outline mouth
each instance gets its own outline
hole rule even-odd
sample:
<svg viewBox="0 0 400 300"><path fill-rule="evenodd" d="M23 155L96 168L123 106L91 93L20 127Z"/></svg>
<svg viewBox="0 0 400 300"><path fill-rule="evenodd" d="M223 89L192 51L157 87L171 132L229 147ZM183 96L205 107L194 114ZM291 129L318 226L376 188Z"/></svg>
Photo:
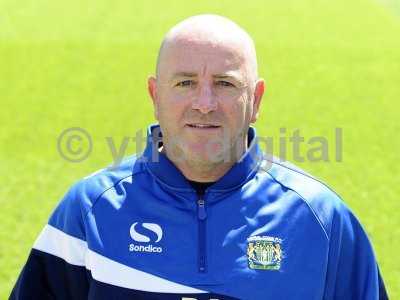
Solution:
<svg viewBox="0 0 400 300"><path fill-rule="evenodd" d="M222 126L211 124L195 123L189 123L191 124L186 124L187 127L198 129L216 129L221 127Z"/></svg>

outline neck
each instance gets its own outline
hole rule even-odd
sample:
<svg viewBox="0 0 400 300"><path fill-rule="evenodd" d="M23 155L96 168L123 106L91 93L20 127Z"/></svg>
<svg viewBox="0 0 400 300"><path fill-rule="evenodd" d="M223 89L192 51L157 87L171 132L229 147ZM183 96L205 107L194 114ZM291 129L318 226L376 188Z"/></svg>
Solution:
<svg viewBox="0 0 400 300"><path fill-rule="evenodd" d="M183 161L175 164L176 166L188 180L199 182L215 182L226 174L231 167L234 163L206 164L199 164Z"/></svg>

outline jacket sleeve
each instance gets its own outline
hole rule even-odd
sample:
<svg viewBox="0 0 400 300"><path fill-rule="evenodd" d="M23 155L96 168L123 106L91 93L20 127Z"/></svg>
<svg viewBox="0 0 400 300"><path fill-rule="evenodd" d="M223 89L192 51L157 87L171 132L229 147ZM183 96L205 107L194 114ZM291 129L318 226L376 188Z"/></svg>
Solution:
<svg viewBox="0 0 400 300"><path fill-rule="evenodd" d="M343 205L334 213L331 229L327 277L325 293L324 299L357 300L384 300L388 298L385 288L374 254L371 244L364 230L356 218L347 207Z"/></svg>
<svg viewBox="0 0 400 300"><path fill-rule="evenodd" d="M9 299L14 300L39 299L86 299L88 294L90 273L85 267L85 258L87 250L87 244L85 240L84 220L85 210L78 197L79 186L75 184L64 197L55 210L50 218L48 223L43 229L35 243L12 291Z"/></svg>

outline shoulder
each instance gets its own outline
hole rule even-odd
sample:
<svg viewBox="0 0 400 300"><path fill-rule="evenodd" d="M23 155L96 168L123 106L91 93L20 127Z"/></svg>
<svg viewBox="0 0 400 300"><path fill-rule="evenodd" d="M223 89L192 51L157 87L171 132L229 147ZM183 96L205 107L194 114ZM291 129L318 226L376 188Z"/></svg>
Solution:
<svg viewBox="0 0 400 300"><path fill-rule="evenodd" d="M84 197L88 206L92 206L100 196L108 190L111 189L123 181L128 181L132 182L133 176L143 172L143 167L141 161L136 155L128 157L115 166L112 165L97 171L83 178L73 185L71 189L75 191L76 195L81 198Z"/></svg>
<svg viewBox="0 0 400 300"><path fill-rule="evenodd" d="M134 175L142 172L143 168L143 165L136 155L127 158L122 161L116 166L112 166L99 170L80 180L71 186L57 206L49 220L49 224L60 229L72 226L76 226L79 223L83 224L85 218L88 213L93 207L102 194L124 181L132 181ZM73 232L77 230L72 230Z"/></svg>
<svg viewBox="0 0 400 300"><path fill-rule="evenodd" d="M334 191L322 181L314 177L298 167L288 162L281 162L274 158L269 159L264 159L261 165L261 169L271 176L274 181L275 181L285 188L290 190L297 194L298 198L306 204L312 212L315 217L323 228L329 240L333 224L338 218L354 218L350 210L338 194Z"/></svg>

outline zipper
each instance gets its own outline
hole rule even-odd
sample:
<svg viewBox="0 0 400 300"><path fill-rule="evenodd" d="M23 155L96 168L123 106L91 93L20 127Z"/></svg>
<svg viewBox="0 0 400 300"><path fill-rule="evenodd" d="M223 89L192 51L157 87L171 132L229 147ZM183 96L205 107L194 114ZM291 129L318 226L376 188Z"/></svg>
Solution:
<svg viewBox="0 0 400 300"><path fill-rule="evenodd" d="M199 197L197 201L197 206L198 228L198 271L204 274L207 270L206 243L206 220L207 216L206 207L206 203L204 199L204 195L199 195Z"/></svg>

